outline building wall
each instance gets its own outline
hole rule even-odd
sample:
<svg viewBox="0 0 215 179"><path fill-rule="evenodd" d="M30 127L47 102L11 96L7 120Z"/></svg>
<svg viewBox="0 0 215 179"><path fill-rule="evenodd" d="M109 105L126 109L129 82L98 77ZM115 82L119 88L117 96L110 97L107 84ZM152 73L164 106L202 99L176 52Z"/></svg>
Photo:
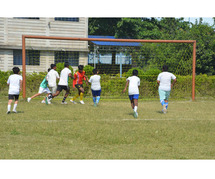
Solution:
<svg viewBox="0 0 215 179"><path fill-rule="evenodd" d="M31 35L70 37L88 38L88 18L79 18L79 22L63 21L55 21L54 17L52 18L46 18L40 17L40 19L26 19L6 18L0 17L0 70L4 71L11 70L13 66L13 49L22 49L22 35ZM79 51L79 64L86 65L88 60L87 54L88 48L88 42L67 41L55 40L28 39L27 39L26 40L26 49L40 50L40 66L35 66L27 65L26 70L30 72L35 71L46 71L50 64L54 62L54 51Z"/></svg>

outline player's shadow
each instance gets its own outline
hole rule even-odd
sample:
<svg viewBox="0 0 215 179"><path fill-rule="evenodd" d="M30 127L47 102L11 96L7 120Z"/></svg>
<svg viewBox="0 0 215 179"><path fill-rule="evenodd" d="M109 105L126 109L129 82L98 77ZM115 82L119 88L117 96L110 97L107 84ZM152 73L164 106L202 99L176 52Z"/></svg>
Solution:
<svg viewBox="0 0 215 179"><path fill-rule="evenodd" d="M156 111L157 113L162 114L164 113L161 111Z"/></svg>
<svg viewBox="0 0 215 179"><path fill-rule="evenodd" d="M17 111L17 114L22 113L24 113L24 111ZM12 111L12 113L13 113L13 112ZM14 114L15 114L15 113L14 112Z"/></svg>

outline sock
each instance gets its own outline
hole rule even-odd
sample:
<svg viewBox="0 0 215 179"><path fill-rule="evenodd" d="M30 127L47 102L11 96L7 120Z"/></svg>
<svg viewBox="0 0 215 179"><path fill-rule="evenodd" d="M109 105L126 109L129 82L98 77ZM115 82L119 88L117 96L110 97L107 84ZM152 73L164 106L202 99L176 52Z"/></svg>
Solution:
<svg viewBox="0 0 215 179"><path fill-rule="evenodd" d="M166 110L168 106L168 102L164 102L165 106L166 104Z"/></svg>
<svg viewBox="0 0 215 179"><path fill-rule="evenodd" d="M53 98L52 94L49 94L48 97L48 99L52 99Z"/></svg>
<svg viewBox="0 0 215 179"><path fill-rule="evenodd" d="M12 110L11 109L11 105L8 105L8 111Z"/></svg>
<svg viewBox="0 0 215 179"><path fill-rule="evenodd" d="M96 99L96 103L99 103L100 97L101 96L97 96Z"/></svg>
<svg viewBox="0 0 215 179"><path fill-rule="evenodd" d="M83 101L84 92L83 94L81 91L80 96L80 101Z"/></svg>
<svg viewBox="0 0 215 179"><path fill-rule="evenodd" d="M13 111L16 111L16 108L18 104L14 104Z"/></svg>
<svg viewBox="0 0 215 179"><path fill-rule="evenodd" d="M160 100L161 105L163 106L165 102L164 100Z"/></svg>
<svg viewBox="0 0 215 179"><path fill-rule="evenodd" d="M67 97L64 97L62 101L63 103L65 101Z"/></svg>
<svg viewBox="0 0 215 179"><path fill-rule="evenodd" d="M137 112L137 108L139 107L135 106L134 108L134 112Z"/></svg>
<svg viewBox="0 0 215 179"><path fill-rule="evenodd" d="M79 95L78 93L76 96L72 98L72 102L73 101L80 96Z"/></svg>
<svg viewBox="0 0 215 179"><path fill-rule="evenodd" d="M96 103L96 97L93 97L93 102Z"/></svg>

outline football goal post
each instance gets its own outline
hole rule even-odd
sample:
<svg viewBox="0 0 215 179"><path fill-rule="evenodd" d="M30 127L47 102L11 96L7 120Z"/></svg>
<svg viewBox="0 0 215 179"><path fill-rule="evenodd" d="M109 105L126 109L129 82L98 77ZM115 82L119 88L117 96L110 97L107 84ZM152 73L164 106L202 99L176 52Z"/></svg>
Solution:
<svg viewBox="0 0 215 179"><path fill-rule="evenodd" d="M147 70L147 67L154 68L161 68L164 63L169 66L169 71L177 75L192 75L192 83L190 93L194 102L195 98L195 79L196 57L196 40L154 40L132 39L98 38L100 37L92 38L94 37L86 38L60 37L49 36L27 35L22 35L22 65L23 87L23 98L26 98L26 69L32 72L39 69L46 72L51 63L56 63L68 61L73 68L77 70L77 66L81 64L86 65L90 65L94 68L99 69L101 73L109 73L113 76L124 77L123 74L133 68L137 68ZM157 81L153 79L153 83Z"/></svg>

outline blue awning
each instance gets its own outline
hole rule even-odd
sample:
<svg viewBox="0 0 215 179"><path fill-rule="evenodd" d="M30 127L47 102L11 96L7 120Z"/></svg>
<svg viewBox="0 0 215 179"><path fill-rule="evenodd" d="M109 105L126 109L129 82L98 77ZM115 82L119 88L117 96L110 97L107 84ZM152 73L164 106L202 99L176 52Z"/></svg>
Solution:
<svg viewBox="0 0 215 179"><path fill-rule="evenodd" d="M141 46L141 43L135 42L116 42L100 41L90 41L93 43L99 46ZM98 38L111 39L115 39L115 37L113 36L101 36L89 35L88 38Z"/></svg>

